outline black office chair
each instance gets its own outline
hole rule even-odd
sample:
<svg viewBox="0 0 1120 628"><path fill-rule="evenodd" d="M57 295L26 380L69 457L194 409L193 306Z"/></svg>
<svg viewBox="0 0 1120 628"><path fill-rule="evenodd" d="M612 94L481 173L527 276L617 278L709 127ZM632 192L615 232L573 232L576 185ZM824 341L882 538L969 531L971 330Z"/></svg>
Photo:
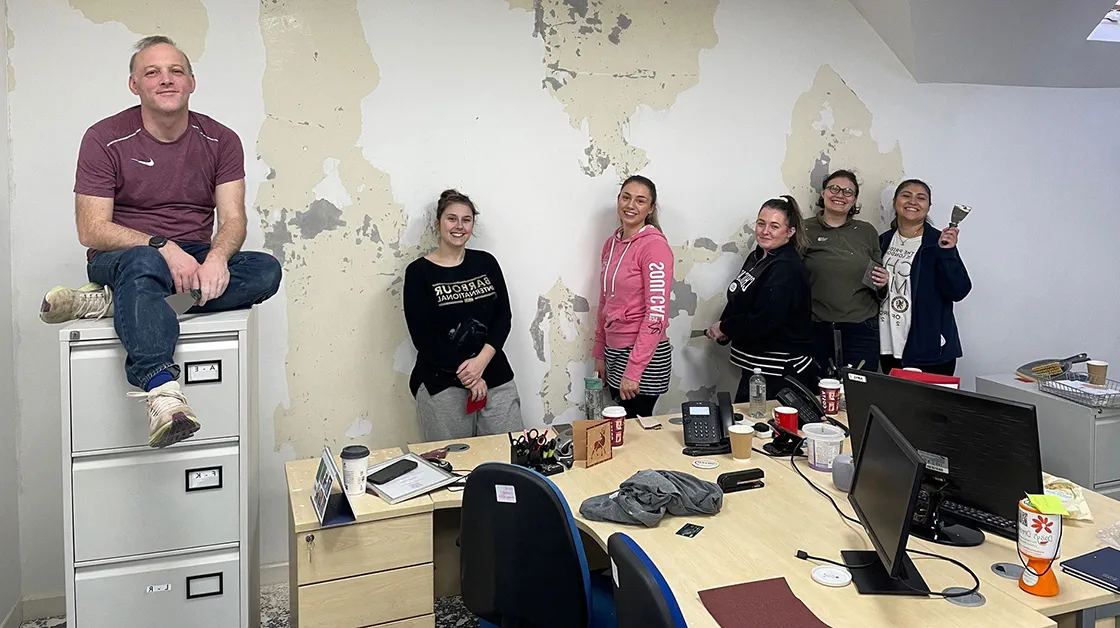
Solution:
<svg viewBox="0 0 1120 628"><path fill-rule="evenodd" d="M613 567L616 571L614 591L618 623L619 628L687 628L682 612L672 592L661 573L642 549L631 537L622 533L614 533L608 539L608 551Z"/></svg>
<svg viewBox="0 0 1120 628"><path fill-rule="evenodd" d="M610 577L589 574L584 549L569 506L557 487L546 477L529 469L505 463L485 463L475 468L469 475L464 488L461 517L461 588L463 601L468 610L478 616L482 627L523 628L612 628L616 625Z"/></svg>

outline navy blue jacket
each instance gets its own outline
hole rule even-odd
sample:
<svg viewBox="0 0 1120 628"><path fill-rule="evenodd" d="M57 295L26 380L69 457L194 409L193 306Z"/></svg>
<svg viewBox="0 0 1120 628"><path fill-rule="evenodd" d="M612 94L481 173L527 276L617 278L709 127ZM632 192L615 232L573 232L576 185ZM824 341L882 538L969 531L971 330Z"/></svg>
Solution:
<svg viewBox="0 0 1120 628"><path fill-rule="evenodd" d="M911 324L902 356L902 365L918 367L944 363L962 356L960 337L953 313L953 303L963 300L971 290L972 284L957 248L943 249L938 244L941 232L927 224L920 247L912 263L911 280ZM897 229L891 229L879 236L881 250L885 255Z"/></svg>

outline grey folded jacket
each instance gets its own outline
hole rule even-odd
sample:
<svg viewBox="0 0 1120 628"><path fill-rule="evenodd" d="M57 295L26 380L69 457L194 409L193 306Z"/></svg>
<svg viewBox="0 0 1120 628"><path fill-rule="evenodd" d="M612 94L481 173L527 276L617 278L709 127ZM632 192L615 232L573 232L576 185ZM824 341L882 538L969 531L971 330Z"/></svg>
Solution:
<svg viewBox="0 0 1120 628"><path fill-rule="evenodd" d="M697 478L686 473L663 470L642 470L623 482L617 492L589 498L582 503L579 510L581 516L592 521L607 521L635 525L656 526L666 512L673 515L706 514L717 514L722 507L723 492L718 485Z"/></svg>

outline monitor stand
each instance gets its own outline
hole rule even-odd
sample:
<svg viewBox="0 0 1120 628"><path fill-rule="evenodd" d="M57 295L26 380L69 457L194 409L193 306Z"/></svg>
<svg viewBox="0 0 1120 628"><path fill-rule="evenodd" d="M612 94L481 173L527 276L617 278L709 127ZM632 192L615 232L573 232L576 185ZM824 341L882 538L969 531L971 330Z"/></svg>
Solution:
<svg viewBox="0 0 1120 628"><path fill-rule="evenodd" d="M929 589L913 562L904 552L898 578L891 578L876 551L866 551L846 550L841 552L842 558L852 575L852 579L860 594L928 596Z"/></svg>

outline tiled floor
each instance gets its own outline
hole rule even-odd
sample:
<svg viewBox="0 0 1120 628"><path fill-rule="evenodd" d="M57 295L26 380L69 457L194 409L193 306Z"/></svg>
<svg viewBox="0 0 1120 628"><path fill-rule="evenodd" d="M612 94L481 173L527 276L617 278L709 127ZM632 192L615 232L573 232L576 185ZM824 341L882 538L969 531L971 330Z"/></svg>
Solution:
<svg viewBox="0 0 1120 628"><path fill-rule="evenodd" d="M289 628L288 588L286 584L262 588L261 601L261 628ZM457 597L437 599L435 604L436 628L477 628L479 622L462 604L461 599ZM21 624L21 628L66 628L65 617L29 621Z"/></svg>

